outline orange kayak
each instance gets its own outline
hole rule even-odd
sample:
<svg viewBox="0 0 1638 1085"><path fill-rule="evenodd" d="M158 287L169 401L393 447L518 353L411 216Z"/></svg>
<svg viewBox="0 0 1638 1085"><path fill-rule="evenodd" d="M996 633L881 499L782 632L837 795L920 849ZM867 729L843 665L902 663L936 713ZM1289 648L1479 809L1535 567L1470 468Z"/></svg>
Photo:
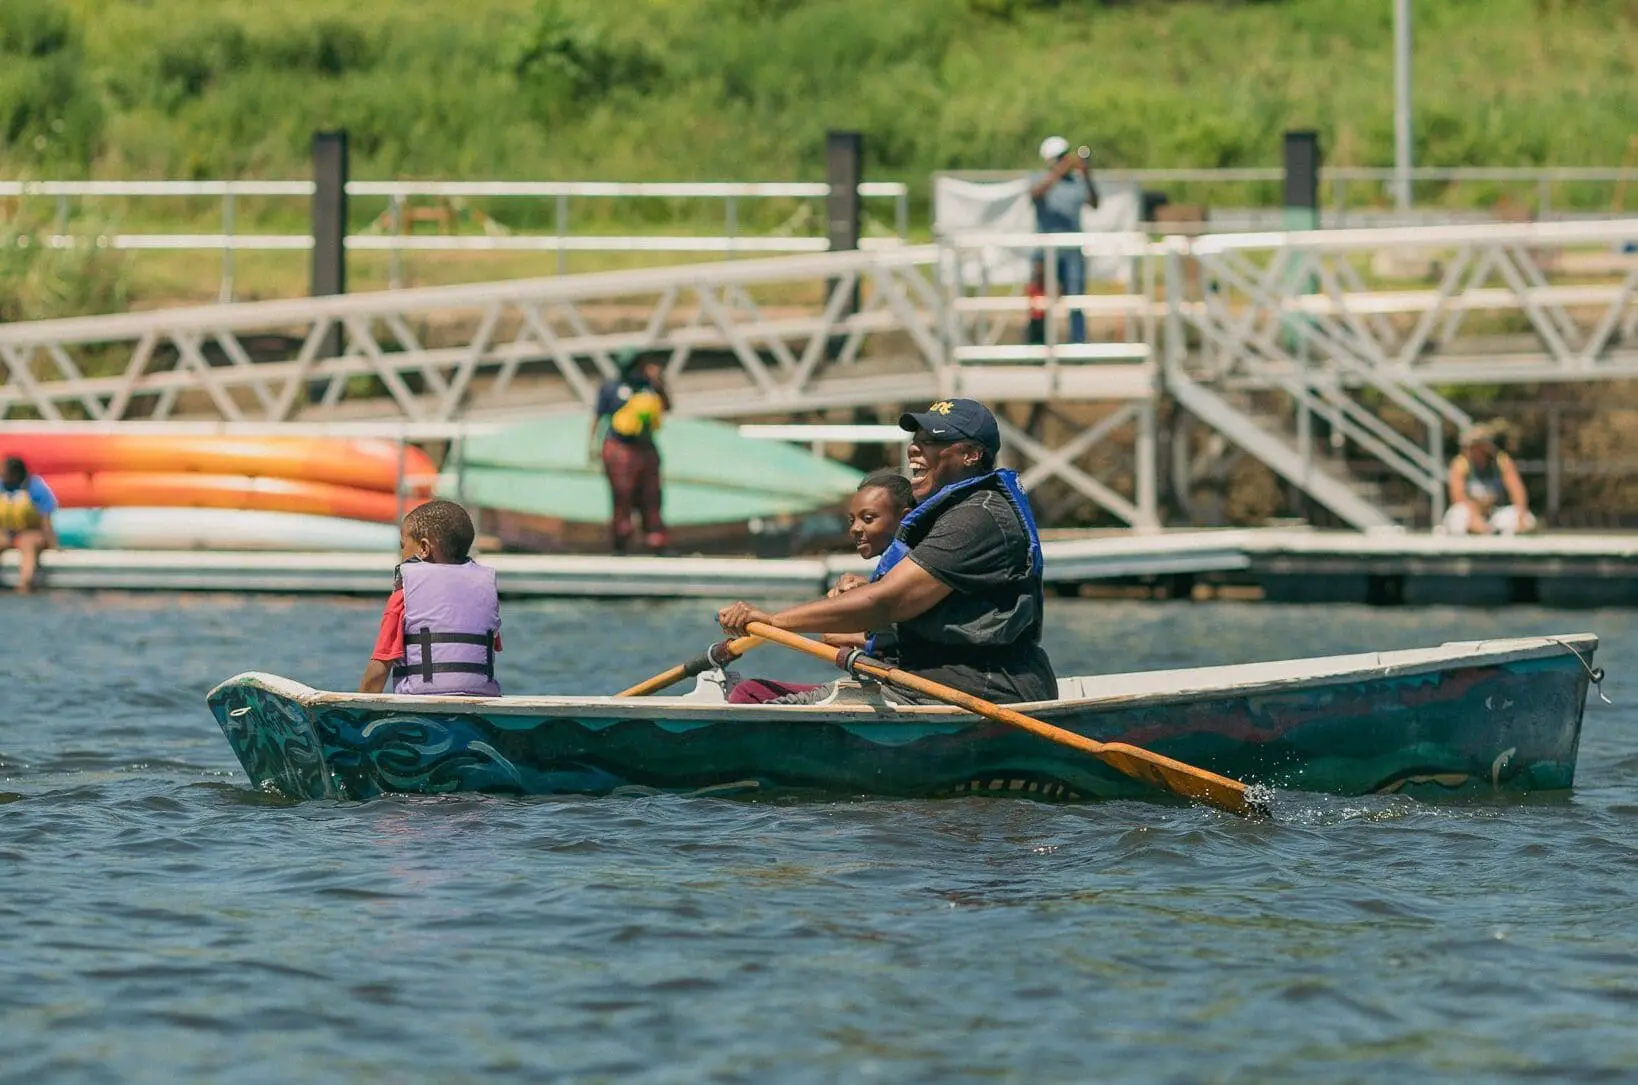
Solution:
<svg viewBox="0 0 1638 1085"><path fill-rule="evenodd" d="M396 494L328 483L275 478L222 475L104 471L93 474L49 474L40 472L64 508L154 507L239 509L301 513L383 523L396 523L402 511L422 503L422 498L408 499L401 508Z"/></svg>
<svg viewBox="0 0 1638 1085"><path fill-rule="evenodd" d="M400 470L400 445L394 440L345 438L168 436L148 434L63 433L17 431L9 427L0 433L0 456L20 456L30 469L55 487L59 476L112 472L174 475L191 473L305 481L375 491L396 492ZM429 496L435 471L431 458L418 447L405 446L401 465L410 483L408 491Z"/></svg>

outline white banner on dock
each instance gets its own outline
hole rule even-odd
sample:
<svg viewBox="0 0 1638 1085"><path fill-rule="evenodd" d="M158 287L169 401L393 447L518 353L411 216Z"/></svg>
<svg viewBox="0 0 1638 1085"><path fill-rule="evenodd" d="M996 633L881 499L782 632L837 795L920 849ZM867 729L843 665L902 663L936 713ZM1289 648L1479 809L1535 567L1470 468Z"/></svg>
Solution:
<svg viewBox="0 0 1638 1085"><path fill-rule="evenodd" d="M934 232L938 237L954 239L967 232L1029 234L1036 231L1035 209L1029 193L1030 183L1027 177L1001 182L974 182L939 176L934 183ZM1081 230L1088 233L1129 233L1135 231L1141 215L1140 189L1137 183L1102 181L1093 176L1099 198L1099 208L1082 207ZM960 276L964 282L986 282L999 285L1019 285L1028 281L1030 252L987 246L965 256ZM1088 250L1086 272L1087 281L1116 281L1129 286L1133 261L1125 256L1094 255Z"/></svg>

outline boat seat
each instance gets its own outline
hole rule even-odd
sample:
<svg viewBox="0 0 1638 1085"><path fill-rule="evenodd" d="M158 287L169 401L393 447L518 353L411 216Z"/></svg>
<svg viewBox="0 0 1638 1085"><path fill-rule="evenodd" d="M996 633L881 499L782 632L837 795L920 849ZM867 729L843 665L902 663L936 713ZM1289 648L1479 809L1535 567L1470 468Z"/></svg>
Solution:
<svg viewBox="0 0 1638 1085"><path fill-rule="evenodd" d="M693 703L716 704L728 704L727 691L744 678L736 672L707 671L697 677L694 688L679 698ZM835 691L819 704L828 705L861 705L884 706L879 687L873 683L867 686L849 678L837 681Z"/></svg>

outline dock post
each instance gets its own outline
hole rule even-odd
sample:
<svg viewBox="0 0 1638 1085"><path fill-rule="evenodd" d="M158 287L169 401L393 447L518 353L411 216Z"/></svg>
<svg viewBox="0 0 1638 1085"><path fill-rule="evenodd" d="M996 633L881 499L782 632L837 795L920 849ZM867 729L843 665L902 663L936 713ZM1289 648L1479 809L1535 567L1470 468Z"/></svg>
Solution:
<svg viewBox="0 0 1638 1085"><path fill-rule="evenodd" d="M346 293L347 186L349 167L348 139L346 130L314 133L312 140L314 191L311 210L313 243L310 279L310 296L317 297ZM342 353L344 337L340 325L328 330L319 354L325 357L336 357ZM323 392L323 382L315 382L309 389L309 398L316 401Z"/></svg>
<svg viewBox="0 0 1638 1085"><path fill-rule="evenodd" d="M827 239L830 251L858 250L859 246L861 214L859 188L862 176L862 133L830 130L826 138L826 157L828 192L826 200ZM843 315L850 316L858 311L859 289L856 283Z"/></svg>
<svg viewBox="0 0 1638 1085"><path fill-rule="evenodd" d="M1310 130L1288 131L1284 137L1284 214L1286 228L1290 230L1309 230L1319 228L1319 180L1320 152L1317 133Z"/></svg>

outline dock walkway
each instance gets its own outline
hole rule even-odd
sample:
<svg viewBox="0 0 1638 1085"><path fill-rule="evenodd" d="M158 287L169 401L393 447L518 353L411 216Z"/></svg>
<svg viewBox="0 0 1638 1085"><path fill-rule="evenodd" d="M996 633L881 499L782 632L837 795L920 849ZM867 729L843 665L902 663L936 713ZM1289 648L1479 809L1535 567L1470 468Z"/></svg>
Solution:
<svg viewBox="0 0 1638 1085"><path fill-rule="evenodd" d="M1495 606L1526 602L1565 607L1638 606L1638 535L1549 534L1511 538L1455 538L1397 533L1324 532L1298 528L1208 530L1057 538L1044 543L1047 582L1062 596L1101 586L1142 585L1167 598L1206 596L1223 587L1257 589L1269 602ZM818 594L842 572L864 570L867 564L852 557L794 559L492 554L482 559L497 569L505 595L512 598L558 597L605 598L797 599ZM390 583L393 556L352 553L139 551L65 551L46 554L41 585L51 589L304 594L383 594ZM0 556L0 586L15 578L16 554Z"/></svg>

